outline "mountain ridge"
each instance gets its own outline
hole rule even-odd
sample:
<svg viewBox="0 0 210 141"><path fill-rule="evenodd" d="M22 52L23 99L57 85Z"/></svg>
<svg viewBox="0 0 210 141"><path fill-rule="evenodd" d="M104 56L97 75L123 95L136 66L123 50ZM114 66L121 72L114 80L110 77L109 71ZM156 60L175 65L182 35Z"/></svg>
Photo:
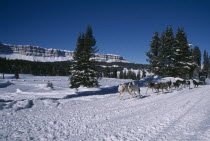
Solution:
<svg viewBox="0 0 210 141"><path fill-rule="evenodd" d="M65 50L55 49L49 49L37 46L27 45L16 45L6 44L0 43L0 57L9 59L14 60L18 59L19 60L24 60L42 62L47 62L72 61L73 59L73 57L74 51ZM129 63L128 61L121 56L120 55L108 54L95 54L94 58L91 58L99 62L105 62L109 63L114 62L118 62Z"/></svg>

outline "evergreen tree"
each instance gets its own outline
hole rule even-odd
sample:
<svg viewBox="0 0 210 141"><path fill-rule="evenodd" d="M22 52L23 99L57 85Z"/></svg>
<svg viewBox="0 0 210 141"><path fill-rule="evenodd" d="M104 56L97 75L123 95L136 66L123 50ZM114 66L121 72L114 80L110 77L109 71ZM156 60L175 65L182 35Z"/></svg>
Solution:
<svg viewBox="0 0 210 141"><path fill-rule="evenodd" d="M71 67L71 72L70 70L71 76L70 80L71 82L71 88L76 88L83 84L82 79L83 81L84 75L84 71L83 73L84 67L83 69L84 65L83 63L84 57L83 55L84 53L83 49L84 45L84 34L80 34L78 37L77 42L77 47L74 53L73 59L74 61L73 60L73 65Z"/></svg>
<svg viewBox="0 0 210 141"><path fill-rule="evenodd" d="M132 74L131 70L128 70L127 77L127 79L132 79Z"/></svg>
<svg viewBox="0 0 210 141"><path fill-rule="evenodd" d="M189 76L190 78L194 78L198 76L200 70L201 62L201 54L200 50L198 46L195 46L194 48L190 50L191 52L192 60L192 64L190 68L191 68L189 72Z"/></svg>
<svg viewBox="0 0 210 141"><path fill-rule="evenodd" d="M137 78L136 77L136 73L132 71L131 72L131 78L132 80L136 80Z"/></svg>
<svg viewBox="0 0 210 141"><path fill-rule="evenodd" d="M158 53L160 46L160 39L158 33L159 32L155 32L152 38L150 46L150 50L147 52L146 53L146 54L148 57L147 61L150 63L150 68L152 72L157 74L159 72L160 68L158 66L159 61L158 59L159 51Z"/></svg>
<svg viewBox="0 0 210 141"><path fill-rule="evenodd" d="M183 28L178 28L175 38L173 34L173 29L170 27L166 27L166 30L162 32L160 39L158 36L158 33L155 33L151 42L150 49L147 53L146 53L149 59L146 61L149 61L152 72L153 72L158 75L165 76L170 76L185 77L187 76L192 77L193 71L200 63L199 48L195 46L195 50L191 50L189 45L188 42L187 37L185 33Z"/></svg>
<svg viewBox="0 0 210 141"><path fill-rule="evenodd" d="M127 79L127 72L125 71L123 71L123 79Z"/></svg>
<svg viewBox="0 0 210 141"><path fill-rule="evenodd" d="M9 69L6 58L5 59L1 59L0 57L0 73L2 73L2 78L5 79L4 75L6 74L4 73L8 73Z"/></svg>
<svg viewBox="0 0 210 141"><path fill-rule="evenodd" d="M192 59L193 59L191 55L190 48L189 44L188 43L187 37L185 33L183 28L178 28L175 38L175 44L174 48L175 56L175 67L176 73L175 71L176 76L182 77L185 78L187 73L188 74L189 74L192 66Z"/></svg>
<svg viewBox="0 0 210 141"><path fill-rule="evenodd" d="M209 79L210 75L210 56L208 56L208 71L207 76Z"/></svg>
<svg viewBox="0 0 210 141"><path fill-rule="evenodd" d="M104 70L104 77L106 77L110 78L111 76L111 71L109 67L106 67Z"/></svg>
<svg viewBox="0 0 210 141"><path fill-rule="evenodd" d="M17 79L19 79L19 72L20 70L18 65L13 65L12 68L14 72L14 77Z"/></svg>
<svg viewBox="0 0 210 141"><path fill-rule="evenodd" d="M92 29L89 25L87 28L86 34L80 34L77 40L77 45L73 58L73 65L72 65L70 73L71 73L71 86L69 87L73 88L77 88L82 85L86 87L97 87L98 85L98 79L100 75L98 71L97 70L97 65L95 60L93 59L95 54L97 51L96 46L95 48L96 41L94 37L93 36Z"/></svg>
<svg viewBox="0 0 210 141"><path fill-rule="evenodd" d="M128 79L127 74L125 70L123 73L123 79L127 79L127 77Z"/></svg>
<svg viewBox="0 0 210 141"><path fill-rule="evenodd" d="M209 57L207 52L208 51L204 50L203 61L203 72L204 70L207 74L209 71L209 66L210 68L209 62L210 64L209 59Z"/></svg>
<svg viewBox="0 0 210 141"><path fill-rule="evenodd" d="M120 71L119 79L120 77L120 79L124 79L123 75L123 71Z"/></svg>
<svg viewBox="0 0 210 141"><path fill-rule="evenodd" d="M146 72L143 68L142 73L142 78L145 78L146 76Z"/></svg>
<svg viewBox="0 0 210 141"><path fill-rule="evenodd" d="M199 66L201 66L201 52L198 46L195 46L193 50L192 49L192 54L194 62Z"/></svg>
<svg viewBox="0 0 210 141"><path fill-rule="evenodd" d="M140 76L141 78L140 74L140 70L138 70L137 75L137 80L140 80Z"/></svg>
<svg viewBox="0 0 210 141"><path fill-rule="evenodd" d="M112 73L111 78L117 78L117 68L112 68Z"/></svg>
<svg viewBox="0 0 210 141"><path fill-rule="evenodd" d="M160 75L165 76L173 76L174 74L174 54L173 49L174 45L175 41L174 43L174 38L173 31L171 27L167 27L165 32L162 33L161 38L160 45L162 46L160 46L158 58L160 63Z"/></svg>

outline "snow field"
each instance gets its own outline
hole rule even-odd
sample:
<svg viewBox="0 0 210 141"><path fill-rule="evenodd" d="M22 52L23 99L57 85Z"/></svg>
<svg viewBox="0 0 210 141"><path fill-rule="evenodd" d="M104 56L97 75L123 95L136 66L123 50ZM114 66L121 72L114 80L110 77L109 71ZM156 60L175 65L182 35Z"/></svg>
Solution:
<svg viewBox="0 0 210 141"><path fill-rule="evenodd" d="M210 136L210 85L200 86L197 88L188 89L183 87L170 93L161 93L157 95L150 88L145 96L146 88L144 83L151 78L140 81L135 81L141 88L142 99L138 97L130 99L130 94L125 94L124 100L118 100L117 85L131 81L129 80L124 80L104 78L100 80L100 88L92 88L90 89L82 87L77 90L68 88L68 77L41 77L22 75L21 77L26 81L19 80L11 81L14 84L0 89L0 140L44 140L69 140L73 141L84 140L96 140L125 141L129 140L131 141L142 140L146 141L155 140L173 140L209 140ZM52 82L55 89L46 89L45 85L49 79ZM173 82L172 78L164 78L167 80L171 79ZM10 78L5 81L10 81Z"/></svg>

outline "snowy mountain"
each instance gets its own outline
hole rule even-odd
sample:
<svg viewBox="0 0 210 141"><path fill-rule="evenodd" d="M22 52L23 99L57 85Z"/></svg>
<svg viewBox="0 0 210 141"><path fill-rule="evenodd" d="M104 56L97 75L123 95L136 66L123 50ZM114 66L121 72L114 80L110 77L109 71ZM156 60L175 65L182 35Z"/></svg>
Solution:
<svg viewBox="0 0 210 141"><path fill-rule="evenodd" d="M14 45L4 44L0 43L0 57L14 60L15 59L33 61L44 62L48 62L65 61L72 60L74 52L72 51L64 50L52 49L48 49L36 46L26 45ZM95 56L96 57L92 58L100 62L124 62L128 63L128 61L122 57L118 55L108 54L95 54Z"/></svg>

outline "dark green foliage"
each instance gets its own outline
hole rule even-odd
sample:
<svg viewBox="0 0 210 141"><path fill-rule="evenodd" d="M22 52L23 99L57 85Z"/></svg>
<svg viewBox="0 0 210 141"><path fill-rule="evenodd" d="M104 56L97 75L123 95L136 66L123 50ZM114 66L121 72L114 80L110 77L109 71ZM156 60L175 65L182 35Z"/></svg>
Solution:
<svg viewBox="0 0 210 141"><path fill-rule="evenodd" d="M147 53L146 51L146 55L147 55L149 59L146 60L150 63L150 68L152 72L158 74L159 70L158 64L159 62L158 56L159 54L160 44L160 40L158 35L158 31L157 33L156 31L151 41L150 48L150 49Z"/></svg>
<svg viewBox="0 0 210 141"><path fill-rule="evenodd" d="M22 60L8 60L4 58L0 58L0 73L4 72L5 73L10 73L14 74L18 72L19 73L25 74L42 75L47 75L54 76L56 75L65 76L69 75L69 65L71 65L71 63L69 62L34 62Z"/></svg>
<svg viewBox="0 0 210 141"><path fill-rule="evenodd" d="M24 74L29 74L45 76L68 76L69 74L69 66L73 65L72 64L70 61L56 62L35 62L23 60L8 60L4 58L0 58L0 73L9 73L13 74L16 72L15 71L13 66L17 66L19 69L19 73ZM122 73L121 73L122 79L126 79L126 74L124 78L122 70L127 67L129 69L133 68L136 69L147 69L148 67L148 65L139 64L129 63L111 62L113 63L99 62L98 61L99 67L98 65L98 70L100 73L101 77L106 77L111 78L112 69L113 70L115 70L115 77L116 75L116 70L120 72L122 72ZM113 68L112 66L114 65L119 67L114 67L114 69L111 68ZM106 66L108 66L104 68L99 65Z"/></svg>
<svg viewBox="0 0 210 141"><path fill-rule="evenodd" d="M115 67L111 69L112 74L111 72L111 78L117 78L117 67L116 69Z"/></svg>
<svg viewBox="0 0 210 141"><path fill-rule="evenodd" d="M141 78L140 70L139 69L136 77L137 81L138 80L142 79Z"/></svg>
<svg viewBox="0 0 210 141"><path fill-rule="evenodd" d="M88 26L86 33L87 34L80 34L77 40L77 45L76 49L74 53L73 60L73 64L71 68L71 78L70 87L73 88L77 88L82 85L86 87L97 87L98 85L98 79L100 76L100 74L98 70L97 69L97 63L95 60L91 59L97 51L96 46L95 48L96 41L92 34L92 30L90 26Z"/></svg>
<svg viewBox="0 0 210 141"><path fill-rule="evenodd" d="M159 74L163 76L173 76L174 72L174 54L173 52L174 42L175 44L174 40L173 31L171 27L167 27L165 31L162 34L160 40L160 46L159 53L158 57L159 63L158 67L160 68Z"/></svg>
<svg viewBox="0 0 210 141"><path fill-rule="evenodd" d="M2 73L2 77L4 80L4 74L8 72L9 72L9 66L6 62L6 59L1 59L0 57L0 72Z"/></svg>
<svg viewBox="0 0 210 141"><path fill-rule="evenodd" d="M126 72L123 72L123 79L129 79Z"/></svg>
<svg viewBox="0 0 210 141"><path fill-rule="evenodd" d="M132 80L132 73L130 69L127 73L127 79L131 78Z"/></svg>
<svg viewBox="0 0 210 141"><path fill-rule="evenodd" d="M120 71L119 79L120 77L120 79L124 79L124 77L123 74L124 76L123 71Z"/></svg>
<svg viewBox="0 0 210 141"><path fill-rule="evenodd" d="M172 27L167 27L165 31L163 31L160 38L158 38L158 34L157 31L153 37L153 38L151 43L149 52L147 52L148 60L150 64L151 70L156 74L162 76L170 76L186 78L187 77L192 77L193 72L195 68L199 65L199 52L197 47L196 46L195 51L190 49L190 47L188 43L187 37L185 33L183 28L178 28L178 29L174 38L173 31ZM192 56L196 55L196 57Z"/></svg>
<svg viewBox="0 0 210 141"><path fill-rule="evenodd" d="M192 66L191 64L190 69L189 73L190 71L189 76L190 78L194 77L198 77L199 72L201 67L201 52L198 46L195 46L191 51L192 61Z"/></svg>
<svg viewBox="0 0 210 141"><path fill-rule="evenodd" d="M150 58L146 61L149 61L151 69L151 71L158 75L165 76L173 76L174 72L174 49L173 49L175 41L174 40L173 31L171 27L167 27L165 31L163 32L162 33L160 38L158 37L158 33L156 32L153 37L150 45L150 49L148 53L147 51L147 56Z"/></svg>
<svg viewBox="0 0 210 141"><path fill-rule="evenodd" d="M12 68L15 73L14 76L16 79L19 79L19 74L20 70L19 66L13 65Z"/></svg>
<svg viewBox="0 0 210 141"><path fill-rule="evenodd" d="M175 38L175 68L177 76L182 77L184 78L187 72L187 74L190 72L192 64L189 63L193 63L193 59L191 55L190 46L188 44L187 37L185 33L183 28L178 28Z"/></svg>
<svg viewBox="0 0 210 141"><path fill-rule="evenodd" d="M209 72L210 63L209 65L210 62L209 61L209 56L207 51L205 50L204 49L203 60L203 71L207 72L208 74Z"/></svg>
<svg viewBox="0 0 210 141"><path fill-rule="evenodd" d="M143 68L142 73L142 78L146 77L146 72Z"/></svg>
<svg viewBox="0 0 210 141"><path fill-rule="evenodd" d="M192 51L193 61L199 66L201 66L201 52L198 46L195 46Z"/></svg>
<svg viewBox="0 0 210 141"><path fill-rule="evenodd" d="M103 69L103 77L108 77L109 79L110 75L110 69L111 68L107 67Z"/></svg>

